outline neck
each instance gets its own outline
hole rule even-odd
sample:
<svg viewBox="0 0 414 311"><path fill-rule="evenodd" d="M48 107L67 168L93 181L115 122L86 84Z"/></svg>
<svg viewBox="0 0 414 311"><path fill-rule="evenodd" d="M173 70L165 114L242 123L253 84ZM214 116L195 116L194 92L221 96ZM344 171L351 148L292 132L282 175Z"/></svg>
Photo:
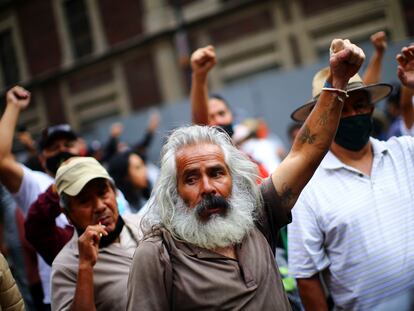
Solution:
<svg viewBox="0 0 414 311"><path fill-rule="evenodd" d="M345 164L349 166L353 167L359 170L366 175L370 175L372 167L373 157L372 143L369 141L361 150L357 151L352 151L345 148L341 146L334 142L332 144L330 149L333 154L341 161Z"/></svg>

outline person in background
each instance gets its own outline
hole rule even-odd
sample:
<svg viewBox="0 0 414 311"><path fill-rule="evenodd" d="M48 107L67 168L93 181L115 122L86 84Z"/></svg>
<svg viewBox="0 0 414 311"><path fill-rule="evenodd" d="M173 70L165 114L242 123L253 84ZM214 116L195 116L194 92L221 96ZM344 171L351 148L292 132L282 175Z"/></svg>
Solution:
<svg viewBox="0 0 414 311"><path fill-rule="evenodd" d="M75 233L71 239L64 247L52 263L52 310L75 310L79 311L108 310L126 310L126 298L127 278L132 261L132 257L140 238L138 227L140 219L137 215L129 214L123 217L119 214L116 196L116 189L112 179L102 165L95 159L91 157L73 157L61 165L56 176L56 188L59 195L62 209L68 219L75 229Z"/></svg>
<svg viewBox="0 0 414 311"><path fill-rule="evenodd" d="M141 210L141 209L146 203L150 196L152 189L152 182L149 177L147 168L141 157L137 154L129 150L121 152L112 157L108 164L108 171L110 175L114 180L117 187L124 195L129 204L132 212L135 213Z"/></svg>
<svg viewBox="0 0 414 311"><path fill-rule="evenodd" d="M376 103L390 93L392 86L382 83L365 86L360 77L356 75L348 82L347 95L337 133L328 153L310 181L303 191L293 210L293 221L288 227L289 270L297 279L301 297L306 309L313 310L328 310L322 279L326 285L337 310L412 310L410 301L414 284L414 211L413 207L414 195L414 138L406 136L380 141L370 137L372 125L372 115ZM406 87L414 89L414 45L403 49L398 58L399 66L398 73L401 81ZM328 70L322 70L315 75L313 86L314 100L292 112L292 118L299 121L304 120L310 111L328 76Z"/></svg>
<svg viewBox="0 0 414 311"><path fill-rule="evenodd" d="M7 102L5 110L0 121L0 181L7 189L12 194L18 205L26 215L32 203L37 199L38 195L44 192L53 182L54 176L60 163L70 157L79 154L80 150L77 141L77 137L68 124L54 125L44 129L38 146L39 154L39 159L45 171L46 172L35 171L18 162L12 153L12 144L16 126L21 110L25 109L30 103L30 92L19 86L15 86L7 92L6 97ZM50 268L39 255L38 260L40 277L41 277L44 294L44 302L48 307L50 304L50 297L49 293L50 283ZM62 215L56 219L57 224L62 227L67 226L67 219Z"/></svg>

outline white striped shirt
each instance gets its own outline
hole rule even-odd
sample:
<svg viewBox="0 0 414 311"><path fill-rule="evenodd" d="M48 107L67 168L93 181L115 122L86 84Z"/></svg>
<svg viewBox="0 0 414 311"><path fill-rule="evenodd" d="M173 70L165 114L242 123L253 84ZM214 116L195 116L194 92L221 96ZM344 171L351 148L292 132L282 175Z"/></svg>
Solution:
<svg viewBox="0 0 414 311"><path fill-rule="evenodd" d="M288 226L289 256L289 270L297 278L307 278L327 268L329 269L326 280L337 309L352 310L370 310L374 306L409 288L414 286L414 138L405 136L382 142L371 138L374 154L371 176L365 175L356 169L341 162L329 151L313 177L301 194L292 212L293 222Z"/></svg>

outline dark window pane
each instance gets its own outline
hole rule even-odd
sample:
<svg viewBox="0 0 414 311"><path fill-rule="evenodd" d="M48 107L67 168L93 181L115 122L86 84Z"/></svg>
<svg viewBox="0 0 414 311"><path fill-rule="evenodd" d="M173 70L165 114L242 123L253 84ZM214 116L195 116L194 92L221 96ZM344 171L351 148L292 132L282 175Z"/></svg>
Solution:
<svg viewBox="0 0 414 311"><path fill-rule="evenodd" d="M83 0L66 0L63 4L66 18L74 55L77 58L87 55L91 53L93 48L92 43L91 31L86 6Z"/></svg>
<svg viewBox="0 0 414 311"><path fill-rule="evenodd" d="M10 30L0 33L0 60L4 82L6 88L18 82L19 80L19 74L17 65L17 61L15 51L12 40L12 34Z"/></svg>

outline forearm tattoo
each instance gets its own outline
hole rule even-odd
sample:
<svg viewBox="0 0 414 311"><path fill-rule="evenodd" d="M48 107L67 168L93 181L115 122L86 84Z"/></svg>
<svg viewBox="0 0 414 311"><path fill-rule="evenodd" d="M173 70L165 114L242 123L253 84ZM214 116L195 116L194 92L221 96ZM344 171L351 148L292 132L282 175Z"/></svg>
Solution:
<svg viewBox="0 0 414 311"><path fill-rule="evenodd" d="M282 206L290 206L290 205L293 201L295 197L295 195L292 189L285 183L282 186L282 190L280 194L280 199Z"/></svg>
<svg viewBox="0 0 414 311"><path fill-rule="evenodd" d="M300 133L299 139L303 144L305 143L312 144L315 142L317 134L311 134L309 127L306 125L304 125Z"/></svg>
<svg viewBox="0 0 414 311"><path fill-rule="evenodd" d="M318 122L320 126L326 126L328 123L328 112L325 111L325 113L324 111L320 117L319 122Z"/></svg>

